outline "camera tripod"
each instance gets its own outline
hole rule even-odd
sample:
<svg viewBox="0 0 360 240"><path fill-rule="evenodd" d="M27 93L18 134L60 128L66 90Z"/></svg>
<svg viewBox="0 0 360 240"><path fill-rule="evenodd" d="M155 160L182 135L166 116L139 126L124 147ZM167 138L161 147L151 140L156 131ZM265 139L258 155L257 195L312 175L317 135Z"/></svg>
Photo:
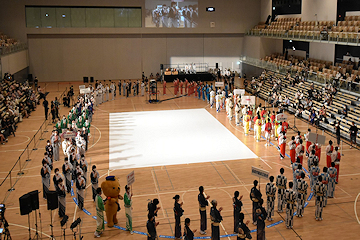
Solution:
<svg viewBox="0 0 360 240"><path fill-rule="evenodd" d="M2 233L3 235L3 237L0 237L0 239L7 240L12 240L12 238L10 234L10 232L8 228L8 223L4 217L2 219L1 217L0 223L1 221L1 226L3 226L4 232Z"/></svg>

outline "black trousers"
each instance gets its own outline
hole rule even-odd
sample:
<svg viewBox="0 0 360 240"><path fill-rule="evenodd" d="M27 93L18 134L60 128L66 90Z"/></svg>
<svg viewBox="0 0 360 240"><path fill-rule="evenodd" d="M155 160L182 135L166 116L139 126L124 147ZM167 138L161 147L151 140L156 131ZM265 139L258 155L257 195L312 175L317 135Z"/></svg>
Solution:
<svg viewBox="0 0 360 240"><path fill-rule="evenodd" d="M48 108L45 108L45 117L47 121L48 112Z"/></svg>
<svg viewBox="0 0 360 240"><path fill-rule="evenodd" d="M201 231L205 231L207 228L207 223L206 214L206 210L204 211L200 211L200 229Z"/></svg>
<svg viewBox="0 0 360 240"><path fill-rule="evenodd" d="M260 229L258 226L257 231L257 240L265 240L265 228L261 227Z"/></svg>
<svg viewBox="0 0 360 240"><path fill-rule="evenodd" d="M258 203L257 202L253 202L253 222L256 222L257 221L256 214L256 210L258 207Z"/></svg>
<svg viewBox="0 0 360 240"><path fill-rule="evenodd" d="M239 220L239 216L240 212L235 210L234 208L234 214L233 212L234 218L234 232L236 232L237 234L238 230Z"/></svg>
<svg viewBox="0 0 360 240"><path fill-rule="evenodd" d="M219 226L214 226L212 223L211 227L212 231L211 236L211 240L220 240L220 233Z"/></svg>
<svg viewBox="0 0 360 240"><path fill-rule="evenodd" d="M180 216L175 215L175 238L180 238L181 236L181 225Z"/></svg>

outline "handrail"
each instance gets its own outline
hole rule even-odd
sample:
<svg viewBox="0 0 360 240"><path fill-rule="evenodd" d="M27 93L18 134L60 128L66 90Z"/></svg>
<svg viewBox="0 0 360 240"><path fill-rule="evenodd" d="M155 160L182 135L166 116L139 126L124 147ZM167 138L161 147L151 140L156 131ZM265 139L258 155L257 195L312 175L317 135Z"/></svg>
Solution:
<svg viewBox="0 0 360 240"><path fill-rule="evenodd" d="M21 159L26 151L28 155L26 161L27 162L31 161L30 156L32 152L33 151L37 150L36 146L38 142L36 141L36 137L39 133L40 132L39 140L44 140L42 139L41 139L44 132L48 132L47 131L43 129L46 129L50 121L48 120L44 120L42 124L41 124L39 128L33 136L30 141L22 152L19 156L17 160L9 171L8 173L1 183L0 184L0 188L10 177L10 187L8 190L8 192L15 190L14 187L16 184L18 180L13 183L12 182L11 177L12 173L17 165L19 165L20 169L18 173L16 174L21 175L23 174L23 170L26 166L28 164L21 165ZM62 93L59 98L61 99L66 93L67 89L67 86L64 91ZM30 147L31 144L33 144L33 148ZM50 117L50 113L48 113L48 117ZM6 195L5 198L7 197Z"/></svg>
<svg viewBox="0 0 360 240"><path fill-rule="evenodd" d="M8 46L0 46L0 56L8 55L9 54L24 50L28 49L28 47L26 43L19 43L14 45Z"/></svg>
<svg viewBox="0 0 360 240"><path fill-rule="evenodd" d="M300 40L310 42L315 42L313 41L319 42L332 43L344 45L351 45L358 46L360 42L360 38L359 33L351 32L330 32L326 35L322 35L319 31L310 31L290 30L290 31L274 29L266 29L262 30L258 29L252 29L245 34L251 36L256 36L272 38L295 40ZM309 32L309 34L306 33Z"/></svg>

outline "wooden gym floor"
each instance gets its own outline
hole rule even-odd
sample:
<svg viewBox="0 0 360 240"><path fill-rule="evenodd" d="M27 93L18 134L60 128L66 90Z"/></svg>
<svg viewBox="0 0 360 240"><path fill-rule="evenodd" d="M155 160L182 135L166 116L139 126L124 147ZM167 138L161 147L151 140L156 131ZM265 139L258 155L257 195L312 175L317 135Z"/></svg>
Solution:
<svg viewBox="0 0 360 240"><path fill-rule="evenodd" d="M199 229L199 216L197 199L198 187L203 184L206 193L217 200L219 205L223 207L222 215L224 219L220 235L233 234L233 221L232 198L234 191L238 190L243 197L245 220L251 220L251 202L249 198L249 191L255 178L251 174L251 166L262 168L275 176L279 173L279 169L283 167L288 180L292 180L289 157L281 161L276 147L265 147L263 138L258 144L251 134L245 138L242 127L236 127L234 121L230 123L224 110L217 114L214 108L211 109L207 103L194 97L183 97L157 104L146 103L146 98L141 96L127 98L117 95L115 100L104 103L97 108L93 120L91 130L92 136L89 140L89 149L86 155L89 166L96 164L101 177L100 182L109 174L117 176L121 184L121 192L123 196L126 177L130 170L122 170L108 171L109 137L109 112L126 112L205 108L219 121L254 152L260 158L252 159L144 168L135 169L136 181L133 186L133 230L146 233L147 209L148 199L159 198L161 207L157 219L160 223L157 229L159 235L174 236L173 196L179 193L185 211L182 223L187 216L191 219L191 229ZM342 151L344 155L341 161L339 183L336 187L335 198L328 200L328 204L323 213L323 222L315 221L314 197L308 204L303 218L294 217L294 230L286 230L284 222L266 229L266 239L357 239L360 233L360 227L354 209L360 214L360 203L355 201L359 191L360 164L357 157L360 152L344 143ZM52 128L50 120L46 128L49 132L43 134L44 140L37 140L37 150L29 152L31 161L26 162L27 152L21 159L22 176L18 176L20 165L16 166L12 172L11 181L16 183L14 191L8 192L10 181L9 177L0 188L0 200L7 204L5 216L10 224L9 228L13 239L28 239L28 217L20 215L18 198L31 190L42 190L40 173L42 156ZM1 162L0 178L3 180L44 120L44 111L41 104L29 118L18 124L17 137L9 137L9 143L0 146ZM92 239L97 224L92 217L96 213L91 197L91 185L86 190L85 208L93 215L89 216L77 208L69 193L67 197L66 213L69 217L66 232L66 239L71 239L73 234L69 225L78 217L82 218L81 232L85 239ZM57 211L49 212L40 192L41 225L39 221L39 211L37 212L39 236L46 240L51 234L50 224L51 214L54 221L53 235L59 240L62 233ZM50 92L47 99L52 100L72 84L76 90L81 83L40 83L43 88ZM127 232L115 228L111 229L106 227L102 239L145 239L145 236L138 234L131 235ZM118 214L119 226L125 227L125 215L122 202L120 202L122 209ZM307 123L297 120L296 125L303 135L309 127ZM275 213L273 222L266 222L267 225L283 220L286 213ZM35 234L35 213L30 213L31 236ZM172 85L168 84L167 95L160 98L171 98L173 91ZM325 147L323 146L320 164L321 169L325 164ZM261 180L261 190L264 195L266 181ZM54 168L63 166L62 160L54 163ZM67 114L68 109L61 106L60 114ZM207 237L211 234L209 219ZM289 123L293 125L293 116L290 116ZM290 129L288 136L296 135ZM257 228L250 223L250 230ZM226 237L223 239L235 239L235 237ZM332 138L328 134L326 141ZM55 188L51 180L51 189ZM201 236L198 231L194 236ZM31 143L30 148L35 148ZM61 160L63 155L60 150ZM255 232L252 238L256 238Z"/></svg>

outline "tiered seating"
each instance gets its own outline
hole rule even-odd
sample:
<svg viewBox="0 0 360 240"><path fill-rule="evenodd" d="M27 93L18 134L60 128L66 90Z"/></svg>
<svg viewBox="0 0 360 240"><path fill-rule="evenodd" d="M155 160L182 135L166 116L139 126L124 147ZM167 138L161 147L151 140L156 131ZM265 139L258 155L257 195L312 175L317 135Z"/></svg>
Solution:
<svg viewBox="0 0 360 240"><path fill-rule="evenodd" d="M271 24L267 26L260 31L256 31L259 33L266 34L279 35L284 34L289 30L291 29L301 21L301 18L280 18L275 22L271 22ZM257 27L254 28L257 29Z"/></svg>
<svg viewBox="0 0 360 240"><path fill-rule="evenodd" d="M327 119L329 123L321 122L320 125L325 128L334 133L334 128L333 124L335 120L341 122L341 133L344 138L349 138L349 129L351 126L353 121L358 125L360 125L360 103L357 97L346 93L338 92L334 97L331 105L329 106L325 105L321 102L313 100L313 110L319 111L321 107L325 106L326 110ZM295 104L294 97L295 93L301 89L305 97L309 96L307 92L310 88L311 83L307 82L303 83L300 88L299 86L292 87L289 82L293 80L291 77L289 80L284 79L284 75L268 71L266 74L266 77L272 76L282 79L283 88L281 94L284 98L286 95L290 100L291 104ZM258 94L259 97L267 101L272 88L269 81L264 81ZM348 113L346 117L340 113L344 105L348 107ZM310 111L306 110L302 114L302 118L308 120L310 115ZM315 83L314 88L320 90L324 87ZM249 92L253 94L254 93L250 86L245 89ZM289 107L289 111L294 112L297 110ZM283 86L286 84L286 87Z"/></svg>

